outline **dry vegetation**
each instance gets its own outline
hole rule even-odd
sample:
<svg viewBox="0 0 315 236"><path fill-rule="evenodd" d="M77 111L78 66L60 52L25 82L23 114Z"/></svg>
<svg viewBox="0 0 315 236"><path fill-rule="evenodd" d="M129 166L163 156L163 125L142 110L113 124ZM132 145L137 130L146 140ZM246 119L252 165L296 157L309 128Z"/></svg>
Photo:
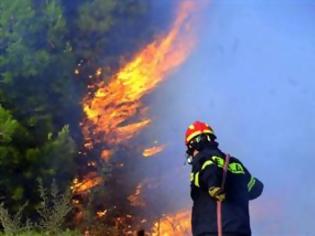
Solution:
<svg viewBox="0 0 315 236"><path fill-rule="evenodd" d="M81 234L79 232L71 231L67 228L64 232L62 228L65 221L65 218L70 212L72 208L71 203L71 198L72 198L70 190L67 190L61 194L54 180L51 185L50 189L44 188L42 181L39 181L38 190L40 194L41 200L40 204L37 209L40 218L37 222L33 222L28 219L23 219L23 211L27 204L26 202L23 207L15 214L11 215L5 207L3 203L0 204L0 222L3 229L3 233L0 233L0 235L13 236L26 236L49 235L53 235L76 236Z"/></svg>

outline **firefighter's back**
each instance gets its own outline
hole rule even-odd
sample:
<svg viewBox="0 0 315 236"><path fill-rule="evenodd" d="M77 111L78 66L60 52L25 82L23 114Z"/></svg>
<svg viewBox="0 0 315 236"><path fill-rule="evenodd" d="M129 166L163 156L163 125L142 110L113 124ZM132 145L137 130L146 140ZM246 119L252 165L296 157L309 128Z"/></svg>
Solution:
<svg viewBox="0 0 315 236"><path fill-rule="evenodd" d="M251 235L249 213L248 180L248 174L246 169L238 159L231 157L229 164L225 186L225 199L222 203L222 226L224 235L242 235L246 236ZM198 154L198 162L195 162L193 166L193 172L198 173L200 183L196 187L196 180L192 181L191 188L191 195L193 200L192 221L193 236L206 235L217 235L217 217L216 200L209 196L207 184L202 183L203 179L202 167L204 167L206 163L211 161L217 168L216 179L220 181L222 180L222 169L225 158L225 154L216 148L206 149Z"/></svg>

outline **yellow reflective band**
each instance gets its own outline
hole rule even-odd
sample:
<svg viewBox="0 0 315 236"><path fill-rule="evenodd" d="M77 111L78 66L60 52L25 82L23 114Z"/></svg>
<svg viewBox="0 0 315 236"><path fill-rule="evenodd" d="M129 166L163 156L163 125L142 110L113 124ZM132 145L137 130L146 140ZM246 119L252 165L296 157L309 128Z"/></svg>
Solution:
<svg viewBox="0 0 315 236"><path fill-rule="evenodd" d="M235 174L245 174L245 172L243 166L239 163L230 163L228 167L229 171L230 171Z"/></svg>
<svg viewBox="0 0 315 236"><path fill-rule="evenodd" d="M231 172L235 174L245 174L245 172L243 166L239 163L235 162L228 164L228 170ZM218 156L212 156L212 158L215 162L218 167L223 168L224 166L225 160L222 158Z"/></svg>
<svg viewBox="0 0 315 236"><path fill-rule="evenodd" d="M197 187L200 187L199 182L199 173L198 171L195 175L194 181L194 185Z"/></svg>
<svg viewBox="0 0 315 236"><path fill-rule="evenodd" d="M190 181L193 182L194 178L194 173L190 173Z"/></svg>
<svg viewBox="0 0 315 236"><path fill-rule="evenodd" d="M204 133L213 134L213 131L209 130L205 130L201 133Z"/></svg>
<svg viewBox="0 0 315 236"><path fill-rule="evenodd" d="M197 131L193 133L187 137L186 141L187 143L191 140L196 136L201 134L201 131Z"/></svg>
<svg viewBox="0 0 315 236"><path fill-rule="evenodd" d="M209 130L205 130L203 131L197 131L193 133L187 137L186 142L188 142L194 138L194 137L199 135L205 133L213 134L213 132Z"/></svg>
<svg viewBox="0 0 315 236"><path fill-rule="evenodd" d="M251 177L251 178L247 186L248 188L249 193L255 184L256 182L256 181L254 177Z"/></svg>
<svg viewBox="0 0 315 236"><path fill-rule="evenodd" d="M219 167L223 168L224 164L225 160L224 162L224 159L218 156L213 156L212 158L216 163Z"/></svg>
<svg viewBox="0 0 315 236"><path fill-rule="evenodd" d="M208 160L204 162L202 166L201 170L203 170L208 166L214 164L213 161L209 160Z"/></svg>

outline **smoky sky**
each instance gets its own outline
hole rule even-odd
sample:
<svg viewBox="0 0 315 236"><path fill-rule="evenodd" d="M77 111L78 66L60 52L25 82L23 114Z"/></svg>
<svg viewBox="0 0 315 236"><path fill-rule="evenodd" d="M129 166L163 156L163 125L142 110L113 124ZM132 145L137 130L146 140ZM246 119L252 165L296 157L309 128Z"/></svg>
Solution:
<svg viewBox="0 0 315 236"><path fill-rule="evenodd" d="M161 195L165 203L175 208L189 208L191 204L189 193L189 175L190 167L183 165L185 157L184 132L188 125L195 120L205 120L215 129L221 149L237 157L243 162L253 175L260 179L265 185L263 195L250 203L253 235L315 235L315 231L312 224L315 211L314 167L315 163L315 83L314 75L315 67L315 1L287 0L277 1L257 0L229 1L212 1L200 14L196 47L185 63L169 76L168 80L153 94L150 107L154 124L151 130L160 142L169 145L163 154L150 159L146 168L152 165L159 170L162 176L167 176L162 181Z"/></svg>

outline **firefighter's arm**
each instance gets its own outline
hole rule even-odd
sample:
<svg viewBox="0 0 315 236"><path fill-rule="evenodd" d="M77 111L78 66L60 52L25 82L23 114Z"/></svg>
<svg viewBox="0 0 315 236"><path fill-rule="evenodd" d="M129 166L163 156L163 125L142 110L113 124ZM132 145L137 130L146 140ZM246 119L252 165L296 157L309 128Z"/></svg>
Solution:
<svg viewBox="0 0 315 236"><path fill-rule="evenodd" d="M260 196L263 190L263 183L259 180L251 175L248 171L248 170L245 169L245 170L247 177L248 181L247 182L247 187L249 195L249 199L251 200L255 199Z"/></svg>
<svg viewBox="0 0 315 236"><path fill-rule="evenodd" d="M208 160L203 163L203 164L200 171L200 179L201 187L205 188L209 193L210 196L216 200L222 201L225 199L225 195L221 190L222 172L222 168L219 168L212 160Z"/></svg>

